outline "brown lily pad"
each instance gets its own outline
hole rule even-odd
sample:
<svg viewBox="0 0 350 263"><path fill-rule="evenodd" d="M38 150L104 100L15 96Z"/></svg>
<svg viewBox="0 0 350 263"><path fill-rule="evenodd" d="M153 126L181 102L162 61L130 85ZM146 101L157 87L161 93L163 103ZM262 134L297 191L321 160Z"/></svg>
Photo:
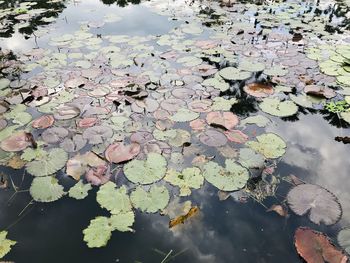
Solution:
<svg viewBox="0 0 350 263"><path fill-rule="evenodd" d="M325 262L332 263L344 263L348 262L348 257L341 251L334 246L331 242L327 236L320 232L315 231L309 228L300 227L296 230L295 235L295 246L299 255L308 263L321 263Z"/></svg>

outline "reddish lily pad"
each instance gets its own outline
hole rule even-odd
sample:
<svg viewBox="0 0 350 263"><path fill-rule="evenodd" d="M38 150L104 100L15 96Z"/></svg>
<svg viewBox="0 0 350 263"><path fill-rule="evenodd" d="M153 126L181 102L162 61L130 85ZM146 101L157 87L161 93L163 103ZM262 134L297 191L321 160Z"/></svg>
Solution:
<svg viewBox="0 0 350 263"><path fill-rule="evenodd" d="M121 142L122 143L116 143L112 144L106 149L105 154L106 159L110 162L117 163L119 163L133 159L133 158L139 154L141 148L139 144L138 143L134 143L127 145L126 145Z"/></svg>
<svg viewBox="0 0 350 263"><path fill-rule="evenodd" d="M236 126L238 124L239 120L237 116L231 112L226 112L214 111L216 112L211 112L207 114L206 121L207 119L208 124L213 124L224 127L225 129L230 130Z"/></svg>
<svg viewBox="0 0 350 263"><path fill-rule="evenodd" d="M336 263L344 263L348 262L348 257L340 250L335 247L331 242L329 238L322 233L309 228L301 227L296 230L295 235L295 246L299 255L308 263L319 263L323 262Z"/></svg>
<svg viewBox="0 0 350 263"><path fill-rule="evenodd" d="M35 119L32 123L32 127L34 128L41 129L45 129L51 127L54 123L54 119L52 115L45 115Z"/></svg>
<svg viewBox="0 0 350 263"><path fill-rule="evenodd" d="M271 85L260 83L251 83L243 87L245 92L252 96L257 97L263 98L264 97L268 97L268 96L273 94L274 92L273 88Z"/></svg>

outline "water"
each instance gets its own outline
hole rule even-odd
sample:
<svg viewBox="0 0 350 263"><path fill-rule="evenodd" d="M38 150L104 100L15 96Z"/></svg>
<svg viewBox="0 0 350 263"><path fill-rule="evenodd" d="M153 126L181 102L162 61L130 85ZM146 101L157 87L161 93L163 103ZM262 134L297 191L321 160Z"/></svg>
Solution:
<svg viewBox="0 0 350 263"><path fill-rule="evenodd" d="M350 183L347 179L350 170L349 153L349 145L334 141L335 136L350 136L350 130L335 121L330 124L320 112L312 111L299 112L298 117L292 120L284 120L261 113L274 121L266 130L280 135L286 142L288 147L286 154L278 164L276 174L283 176L293 174L309 183L320 185L331 191L338 197L343 209L342 220L334 226L314 225L306 216L302 217L296 216L291 210L288 218L281 217L273 212L267 212L265 207L251 199L246 203L235 202L232 198L221 202L217 196L217 189L207 183L200 190L192 190L191 201L200 208L200 214L189 222L174 230L168 229L169 217L158 214L148 214L137 212L134 227L135 233L125 233L114 231L106 247L97 249L89 249L83 241L82 231L91 219L100 215L108 216L107 211L100 208L96 201L96 189L90 192L88 197L80 201L65 197L53 203L35 203L26 207L32 199L28 192L17 193L14 198L9 201L14 192L12 188L0 191L0 229L9 230L9 238L18 242L4 259L19 263L44 262L161 262L171 250L175 256L170 262L213 262L217 263L232 262L262 263L287 262L303 262L294 249L294 232L298 226L307 226L325 233L335 242L337 230L350 224ZM38 47L49 48L48 42L51 37L73 32L79 29L81 21L100 21L106 13L113 13L123 18L117 23L90 30L94 34L103 36L115 34L124 34L132 36L162 35L179 26L180 22L154 13L146 4L136 5L120 1L108 3L106 1L88 0L81 2L65 2L59 5L57 20L46 26L47 33L37 38L32 35L26 40L22 33L15 32L0 39L0 46L5 49L11 49L16 53ZM29 174L3 167L1 171L12 176L15 184L19 185L24 177L22 189L28 189L32 180ZM281 182L275 198L268 198L262 203L267 207L283 201L290 186L287 182ZM244 100L239 109L232 111L243 117L249 115L254 111L249 100ZM67 190L74 183L61 172L58 177ZM44 9L50 8L50 4L42 3ZM248 129L248 134L255 133L254 129ZM189 199L181 197L182 201Z"/></svg>

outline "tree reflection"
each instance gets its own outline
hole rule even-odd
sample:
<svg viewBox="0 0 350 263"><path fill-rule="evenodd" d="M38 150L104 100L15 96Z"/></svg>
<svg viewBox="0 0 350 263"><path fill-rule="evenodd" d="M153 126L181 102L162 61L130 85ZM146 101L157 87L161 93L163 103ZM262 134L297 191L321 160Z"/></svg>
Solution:
<svg viewBox="0 0 350 263"><path fill-rule="evenodd" d="M24 26L19 28L18 31L20 33L27 36L31 35L37 30L39 26L50 24L52 22L49 20L45 21L45 18L57 18L66 6L64 1L44 1L32 2L36 4L31 6L28 10L24 9L19 12L15 9L19 7L18 1L8 0L3 3L0 7L0 10L4 10L5 15L3 15L0 19L0 37L9 38L14 34L15 30L15 26L20 24L20 20L15 18L20 14L31 14L31 10L44 10L44 12L38 12L35 14L28 16L28 19L22 19L25 21Z"/></svg>
<svg viewBox="0 0 350 263"><path fill-rule="evenodd" d="M124 7L128 5L129 3L134 4L140 4L141 2L141 0L101 0L104 4L109 5L116 4L121 7Z"/></svg>

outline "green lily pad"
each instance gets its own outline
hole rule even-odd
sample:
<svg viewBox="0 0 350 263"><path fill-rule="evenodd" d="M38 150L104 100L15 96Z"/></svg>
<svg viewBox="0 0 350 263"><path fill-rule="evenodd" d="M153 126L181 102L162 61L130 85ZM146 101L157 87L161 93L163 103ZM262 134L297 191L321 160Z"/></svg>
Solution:
<svg viewBox="0 0 350 263"><path fill-rule="evenodd" d="M241 121L240 126L244 126L248 124L255 124L259 127L266 127L267 125L270 121L267 117L261 115L257 115L255 116L251 116L246 118L242 120Z"/></svg>
<svg viewBox="0 0 350 263"><path fill-rule="evenodd" d="M198 189L203 185L204 181L204 177L203 177L200 169L196 167L191 167L193 168L185 168L181 173L177 171L172 169L168 170L164 179L166 181L175 186L181 187L180 188L180 196L187 196L191 194L191 190L190 188Z"/></svg>
<svg viewBox="0 0 350 263"><path fill-rule="evenodd" d="M280 157L284 155L286 150L286 144L282 138L275 134L271 133L266 133L256 137L257 141L249 141L245 144L255 151L263 155L267 158L276 158Z"/></svg>
<svg viewBox="0 0 350 263"><path fill-rule="evenodd" d="M106 245L111 236L111 233L113 229L109 222L109 218L100 216L99 216L92 220L91 219L89 226L85 229L83 231L84 237L84 241L87 242L87 246L90 248L102 247Z"/></svg>
<svg viewBox="0 0 350 263"><path fill-rule="evenodd" d="M131 211L131 205L129 197L127 194L127 190L125 186L123 186L117 189L115 183L111 182L107 182L106 184L102 185L97 193L97 195L96 199L102 208L105 208L110 211L111 214L117 214L121 212L126 212Z"/></svg>
<svg viewBox="0 0 350 263"><path fill-rule="evenodd" d="M145 191L142 187L139 186L131 193L130 198L132 203L135 208L139 209L143 212L151 213L155 213L159 210L163 210L167 205L170 199L170 196L168 191L166 187L164 186L160 186L152 185L149 191Z"/></svg>
<svg viewBox="0 0 350 263"><path fill-rule="evenodd" d="M211 110L214 111L228 111L231 109L232 105L236 104L238 101L236 98L226 99L222 97L215 97L213 100L213 105L212 103Z"/></svg>
<svg viewBox="0 0 350 263"><path fill-rule="evenodd" d="M170 117L171 120L177 122L188 122L196 119L199 117L199 113L195 112L192 111L184 108L182 108L178 110L174 115Z"/></svg>
<svg viewBox="0 0 350 263"><path fill-rule="evenodd" d="M0 258L2 258L12 249L10 248L18 242L14 241L13 241L6 238L8 232L6 231L1 231L0 234Z"/></svg>
<svg viewBox="0 0 350 263"><path fill-rule="evenodd" d="M124 166L124 171L125 175L131 182L135 183L146 184L150 184L158 181L163 178L166 172L167 161L162 155L155 153L149 153L146 160L133 160L128 163Z"/></svg>
<svg viewBox="0 0 350 263"><path fill-rule="evenodd" d="M125 212L119 212L121 213L111 215L109 222L113 230L117 230L123 232L128 232L128 231L132 232L133 230L131 227L133 224L135 220L135 216L133 211L127 211Z"/></svg>
<svg viewBox="0 0 350 263"><path fill-rule="evenodd" d="M291 116L297 113L298 109L298 106L292 101L286 100L288 101L281 101L277 98L264 98L262 102L259 105L260 109L265 112L274 116L283 117Z"/></svg>
<svg viewBox="0 0 350 263"><path fill-rule="evenodd" d="M221 166L215 162L211 161L205 164L203 168L204 172L203 174L205 179L210 183L219 189L223 191L235 191L243 188L246 184L249 178L249 173L247 169L234 162L234 160L226 159L225 162L225 168Z"/></svg>
<svg viewBox="0 0 350 263"><path fill-rule="evenodd" d="M45 176L53 174L58 171L64 167L68 159L68 154L63 150L59 148L54 148L46 152L41 152L40 157L31 162L26 165L26 171L34 176Z"/></svg>
<svg viewBox="0 0 350 263"><path fill-rule="evenodd" d="M219 73L221 77L227 80L242 80L247 79L251 77L251 73L250 72L242 71L239 69L232 67L227 67L220 70Z"/></svg>
<svg viewBox="0 0 350 263"><path fill-rule="evenodd" d="M69 196L78 200L84 199L88 194L88 191L92 189L92 186L89 184L84 184L82 180L80 180L72 187L70 189L68 193L69 193Z"/></svg>
<svg viewBox="0 0 350 263"><path fill-rule="evenodd" d="M30 193L34 200L40 202L52 202L57 200L61 198L65 193L63 188L64 187L59 184L57 179L51 176L47 176L43 177L37 177L33 179L30 189Z"/></svg>
<svg viewBox="0 0 350 263"><path fill-rule="evenodd" d="M1 90L5 89L9 86L10 82L9 80L5 78L1 78L0 81L0 90Z"/></svg>
<svg viewBox="0 0 350 263"><path fill-rule="evenodd" d="M339 244L349 255L350 253L350 226L339 231L337 238Z"/></svg>
<svg viewBox="0 0 350 263"><path fill-rule="evenodd" d="M204 80L201 84L206 87L212 87L219 90L223 92L229 89L229 87L230 87L228 83L224 81L221 77L217 77L213 78L209 78Z"/></svg>

